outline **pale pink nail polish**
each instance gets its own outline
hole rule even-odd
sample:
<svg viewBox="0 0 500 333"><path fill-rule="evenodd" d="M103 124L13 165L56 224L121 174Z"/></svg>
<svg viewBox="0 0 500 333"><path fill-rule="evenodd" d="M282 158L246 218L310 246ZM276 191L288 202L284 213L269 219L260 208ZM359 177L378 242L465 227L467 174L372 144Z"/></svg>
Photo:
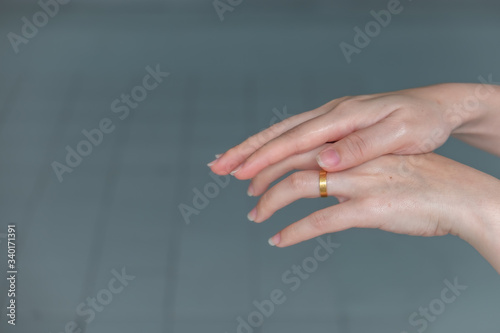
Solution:
<svg viewBox="0 0 500 333"><path fill-rule="evenodd" d="M235 172L236 173L241 169L242 165L242 164L237 167L237 168L230 172L231 173L229 174L234 176Z"/></svg>
<svg viewBox="0 0 500 333"><path fill-rule="evenodd" d="M256 208L253 208L248 214L247 216L248 220L252 221L252 223L255 219L257 214L257 212Z"/></svg>
<svg viewBox="0 0 500 333"><path fill-rule="evenodd" d="M251 197L254 196L254 191L253 186L254 185L250 184L248 189L247 191L247 195Z"/></svg>
<svg viewBox="0 0 500 333"><path fill-rule="evenodd" d="M210 167L216 163L222 155L223 154L217 154L215 155L216 159L206 165L209 167Z"/></svg>
<svg viewBox="0 0 500 333"><path fill-rule="evenodd" d="M269 245L274 246L275 246L279 244L281 240L281 236L280 233L279 233L275 235L268 240Z"/></svg>

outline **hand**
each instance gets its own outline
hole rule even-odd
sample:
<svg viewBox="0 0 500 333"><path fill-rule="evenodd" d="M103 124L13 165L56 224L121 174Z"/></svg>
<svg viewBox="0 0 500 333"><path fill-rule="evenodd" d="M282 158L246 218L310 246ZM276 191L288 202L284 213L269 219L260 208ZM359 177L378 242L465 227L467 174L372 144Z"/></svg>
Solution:
<svg viewBox="0 0 500 333"><path fill-rule="evenodd" d="M336 99L317 109L291 117L253 136L229 150L209 165L213 172L221 175L231 173L239 179L251 179L267 167L298 154L304 153L323 146L322 150L318 151L318 162L321 167L330 172L344 170L386 154L417 154L430 152L443 144L452 132L465 141L492 152L500 154L500 135L497 129L500 124L500 116L497 111L499 104L500 89L493 86L468 84L443 84L429 87L404 90L396 92ZM475 109L470 112L466 110L468 98L475 95L482 96ZM495 107L487 105L486 101L496 102ZM325 146L329 142L335 142Z"/></svg>
<svg viewBox="0 0 500 333"><path fill-rule="evenodd" d="M375 228L396 233L420 236L437 236L449 234L457 235L471 244L500 272L500 180L474 169L436 154L432 153L413 156L386 155L351 169L326 175L329 196L337 197L340 203L314 213L290 225L271 238L272 242L279 247L286 247L320 235L352 228ZM318 178L318 170L296 171L263 194L256 207L249 214L249 219L259 223L265 221L278 210L298 199L319 197ZM263 170L252 182L258 193L281 174L274 165ZM310 167L315 161L307 160L307 153L287 167L281 165L282 169Z"/></svg>

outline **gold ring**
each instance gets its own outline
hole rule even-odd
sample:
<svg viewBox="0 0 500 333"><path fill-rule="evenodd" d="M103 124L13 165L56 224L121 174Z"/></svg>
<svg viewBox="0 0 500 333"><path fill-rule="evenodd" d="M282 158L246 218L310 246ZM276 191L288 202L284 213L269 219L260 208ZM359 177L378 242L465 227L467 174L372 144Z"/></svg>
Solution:
<svg viewBox="0 0 500 333"><path fill-rule="evenodd" d="M319 186L320 196L322 197L326 197L328 196L327 189L327 173L325 170L321 170L319 174Z"/></svg>

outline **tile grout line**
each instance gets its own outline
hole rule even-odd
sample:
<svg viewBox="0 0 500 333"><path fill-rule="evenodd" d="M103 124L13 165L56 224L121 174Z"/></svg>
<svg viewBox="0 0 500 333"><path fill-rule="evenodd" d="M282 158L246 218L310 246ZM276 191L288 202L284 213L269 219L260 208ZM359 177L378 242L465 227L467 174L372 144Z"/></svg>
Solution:
<svg viewBox="0 0 500 333"><path fill-rule="evenodd" d="M17 75L14 83L11 87L0 109L0 132L1 132L6 123L6 119L13 109L13 105L18 98L20 93L22 84L27 80L24 73L21 74Z"/></svg>
<svg viewBox="0 0 500 333"><path fill-rule="evenodd" d="M74 73L71 77L77 79L71 79L68 88L67 97L62 104L62 107L53 129L52 134L48 141L45 157L39 167L30 196L26 200L25 208L23 212L21 220L12 222L17 224L23 229L19 232L20 237L17 245L19 249L23 249L26 240L29 236L29 231L39 204L43 197L49 183L50 175L50 160L54 155L57 148L56 145L64 135L66 126L73 114L75 109L75 104L79 94L82 80L78 74ZM0 290L4 290L5 281L0 284ZM6 305L0 312L3 316ZM22 256L22 250L17 254Z"/></svg>
<svg viewBox="0 0 500 333"><path fill-rule="evenodd" d="M109 228L109 223L115 196L117 186L121 173L121 163L123 154L123 150L126 145L129 136L130 120L126 123L122 125L115 139L113 153L108 164L104 186L97 218L95 219L93 236L91 238L92 241L89 253L87 267L82 286L82 293L80 297L82 300L91 293L96 284L101 264ZM74 320L82 330L82 333L87 331L86 323L79 317Z"/></svg>
<svg viewBox="0 0 500 333"><path fill-rule="evenodd" d="M113 144L113 150L107 165L106 175L99 207L93 228L94 230L91 237L91 245L88 257L87 268L85 272L85 277L82 284L82 288L80 298L82 300L88 296L96 285L102 260L109 229L109 224L113 206L116 196L117 185L121 176L124 149L128 143L130 132L131 124L137 113L131 113L126 121L121 124L117 131ZM80 317L75 317L74 321L81 330L81 333L87 332L87 323Z"/></svg>
<svg viewBox="0 0 500 333"><path fill-rule="evenodd" d="M53 134L50 138L47 147L47 152L39 170L31 194L28 198L26 203L26 207L22 221L25 232L24 233L24 238L20 238L20 248L22 248L24 241L27 237L30 227L40 202L44 195L48 185L50 182L51 172L50 163L57 149L57 144L64 136L65 130L75 111L75 105L81 90L82 80L81 76L75 75L77 79L71 79L67 95L68 97L63 104L61 111L54 127Z"/></svg>
<svg viewBox="0 0 500 333"><path fill-rule="evenodd" d="M263 242L259 242L260 238L260 230L250 223L254 222L249 222L246 225L247 232L248 264L248 275L250 279L248 292L250 301L259 295L262 290L260 272L261 262L260 251L258 251L258 247L268 245ZM248 137L249 136L255 134L255 130L258 126L257 116L258 96L258 92L255 78L247 76L243 84L243 112L244 130ZM261 333L264 325L254 329L254 333ZM248 211L254 207L248 207Z"/></svg>
<svg viewBox="0 0 500 333"><path fill-rule="evenodd" d="M196 115L198 108L197 102L199 98L199 92L200 78L196 76L192 76L187 78L184 90L184 102L181 118L178 150L177 155L177 161L176 180L173 187L174 193L179 197L185 197L187 188L186 180L189 179L190 167L189 158L192 152L194 124L196 121ZM177 293L180 255L182 234L184 229L181 221L176 218L172 218L170 222L170 233L167 237L167 242L166 259L167 265L165 294L163 303L166 314L162 326L162 331L170 333L174 331L175 327L175 320L176 298ZM177 212L176 202L172 200L170 212Z"/></svg>
<svg viewBox="0 0 500 333"><path fill-rule="evenodd" d="M316 103L315 93L316 89L316 85L318 81L317 77L313 74L303 74L301 79L302 87L302 95L304 111L305 109L309 110L315 107ZM339 327L340 331L347 333L351 332L351 328L350 321L347 310L343 307L339 308L339 312L335 321ZM342 299L342 293L335 293L336 290L342 290L339 285L339 289L332 288L332 296L336 299ZM341 301L335 303L342 304L347 304ZM338 238L334 233L333 238ZM302 110L298 111L302 113Z"/></svg>

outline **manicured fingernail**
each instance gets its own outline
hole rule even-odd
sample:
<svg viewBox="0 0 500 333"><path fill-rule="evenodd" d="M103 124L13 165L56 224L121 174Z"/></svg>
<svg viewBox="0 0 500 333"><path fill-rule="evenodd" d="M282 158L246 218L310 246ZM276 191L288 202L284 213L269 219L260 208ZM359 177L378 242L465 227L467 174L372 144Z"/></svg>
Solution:
<svg viewBox="0 0 500 333"><path fill-rule="evenodd" d="M235 176L233 175L240 170L242 166L242 164L237 167L237 168L230 172L230 176L231 175Z"/></svg>
<svg viewBox="0 0 500 333"><path fill-rule="evenodd" d="M280 242L281 238L280 233L279 233L275 235L268 240L269 245L274 246L278 245Z"/></svg>
<svg viewBox="0 0 500 333"><path fill-rule="evenodd" d="M209 167L210 167L215 164L222 155L223 154L217 154L215 155L216 159L206 165Z"/></svg>
<svg viewBox="0 0 500 333"><path fill-rule="evenodd" d="M339 164L340 160L339 154L333 149L327 149L323 151L317 156L317 161L320 167L325 168L330 168L335 166Z"/></svg>
<svg viewBox="0 0 500 333"><path fill-rule="evenodd" d="M253 208L248 214L247 216L248 220L252 221L252 223L255 219L257 214L257 212L256 208Z"/></svg>
<svg viewBox="0 0 500 333"><path fill-rule="evenodd" d="M254 185L250 184L248 189L247 191L247 195L251 197L255 194L252 193L254 193L253 186Z"/></svg>

